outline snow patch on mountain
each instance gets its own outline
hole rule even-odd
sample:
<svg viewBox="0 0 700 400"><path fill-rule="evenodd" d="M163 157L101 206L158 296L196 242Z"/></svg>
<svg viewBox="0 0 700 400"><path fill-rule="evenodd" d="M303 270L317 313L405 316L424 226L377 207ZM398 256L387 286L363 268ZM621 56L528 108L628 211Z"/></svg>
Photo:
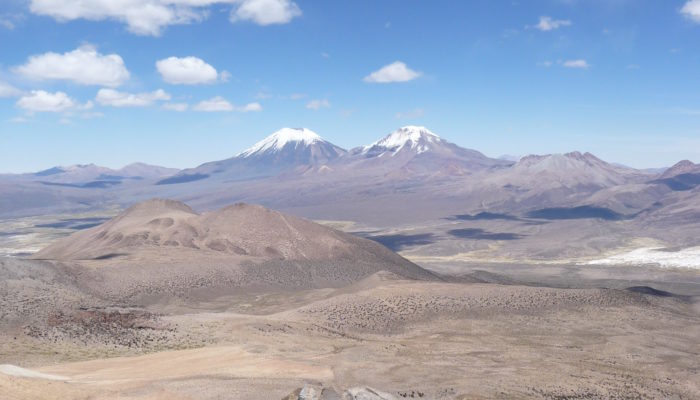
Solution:
<svg viewBox="0 0 700 400"><path fill-rule="evenodd" d="M596 260L585 263L591 265L653 265L666 268L681 268L700 269L700 247L695 247L684 249L677 251L669 251L663 248L648 247L636 249L623 253Z"/></svg>
<svg viewBox="0 0 700 400"><path fill-rule="evenodd" d="M288 144L293 143L296 148L300 146L307 146L317 142L325 142L317 133L305 128L283 128L257 143L250 148L240 153L239 157L246 157L267 152L276 152L281 150Z"/></svg>
<svg viewBox="0 0 700 400"><path fill-rule="evenodd" d="M405 148L412 149L418 154L424 153L430 149L430 145L442 142L441 138L426 128L419 126L406 126L399 129L387 136L367 146L363 146L362 153L364 154L377 149L383 149L391 152L395 154Z"/></svg>

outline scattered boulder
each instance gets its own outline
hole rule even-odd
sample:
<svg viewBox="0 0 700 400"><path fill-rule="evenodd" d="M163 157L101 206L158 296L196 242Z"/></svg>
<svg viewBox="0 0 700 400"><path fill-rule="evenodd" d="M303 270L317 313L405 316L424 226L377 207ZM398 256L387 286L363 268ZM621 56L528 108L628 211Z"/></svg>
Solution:
<svg viewBox="0 0 700 400"><path fill-rule="evenodd" d="M351 388L343 392L342 396L337 393L334 389L317 385L305 384L304 387L297 389L281 400L396 400L396 396L367 387L357 387Z"/></svg>
<svg viewBox="0 0 700 400"><path fill-rule="evenodd" d="M343 395L343 399L352 400L394 400L397 398L390 394L383 392L377 390L372 388L366 387L356 387L347 390Z"/></svg>

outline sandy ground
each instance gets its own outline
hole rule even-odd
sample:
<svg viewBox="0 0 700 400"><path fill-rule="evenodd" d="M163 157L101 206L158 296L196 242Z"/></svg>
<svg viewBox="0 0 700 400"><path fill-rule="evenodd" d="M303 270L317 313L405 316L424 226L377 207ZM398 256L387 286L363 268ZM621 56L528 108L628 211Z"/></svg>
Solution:
<svg viewBox="0 0 700 400"><path fill-rule="evenodd" d="M700 308L694 298L643 294L626 290L542 288L510 285L430 283L400 280L389 274L381 273L347 288L310 290L291 293L241 294L222 311L220 301L213 301L218 311L207 313L208 303L200 303L200 312L192 313L175 305L152 304L145 309L155 313L169 309L161 321L202 344L186 350L136 350L100 354L105 348L94 344L92 355L69 352L77 361L66 361L70 357L33 357L29 345L36 339L18 338L26 349L24 360L13 358L20 365L43 375L65 377L65 382L0 373L0 387L6 399L127 399L280 398L309 383L342 391L355 386L371 386L399 398L472 399L477 398L546 398L551 399L666 398L691 399L700 397ZM72 348L72 339L65 338L50 345L56 352ZM3 335L2 341L15 341Z"/></svg>

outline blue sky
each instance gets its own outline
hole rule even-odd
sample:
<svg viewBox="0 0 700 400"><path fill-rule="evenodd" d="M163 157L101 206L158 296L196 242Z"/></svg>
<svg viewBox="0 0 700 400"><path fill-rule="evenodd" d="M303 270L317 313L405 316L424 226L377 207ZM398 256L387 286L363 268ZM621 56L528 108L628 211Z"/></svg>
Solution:
<svg viewBox="0 0 700 400"><path fill-rule="evenodd" d="M90 162L115 168L136 161L176 167L191 167L207 161L228 158L283 126L307 127L346 149L371 142L403 125L424 125L449 141L493 155L589 151L604 159L637 167L669 166L682 158L700 162L700 0L612 0L466 1L360 0L350 1L264 0L4 0L0 10L0 172L26 172L62 165Z"/></svg>

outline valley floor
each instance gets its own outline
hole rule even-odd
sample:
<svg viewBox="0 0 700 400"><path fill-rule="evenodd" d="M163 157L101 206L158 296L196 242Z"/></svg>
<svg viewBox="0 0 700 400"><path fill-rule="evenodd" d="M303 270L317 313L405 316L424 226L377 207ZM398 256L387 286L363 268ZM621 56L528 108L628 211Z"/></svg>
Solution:
<svg viewBox="0 0 700 400"><path fill-rule="evenodd" d="M57 324L45 326L45 336L3 326L0 342L0 363L15 364L47 376L31 377L17 368L0 368L0 389L6 399L155 399L282 398L307 383L341 392L351 387L372 387L396 398L465 399L494 398L590 399L665 398L691 399L700 397L700 304L695 296L679 296L648 290L568 289L496 284L422 282L402 280L389 273L379 273L349 287L338 289L319 289L285 293L242 293L190 302L178 300L153 302L140 311L156 316L134 325L126 317L109 319L102 332L80 335L67 329L56 331ZM148 338L125 343L109 337L110 333Z"/></svg>

